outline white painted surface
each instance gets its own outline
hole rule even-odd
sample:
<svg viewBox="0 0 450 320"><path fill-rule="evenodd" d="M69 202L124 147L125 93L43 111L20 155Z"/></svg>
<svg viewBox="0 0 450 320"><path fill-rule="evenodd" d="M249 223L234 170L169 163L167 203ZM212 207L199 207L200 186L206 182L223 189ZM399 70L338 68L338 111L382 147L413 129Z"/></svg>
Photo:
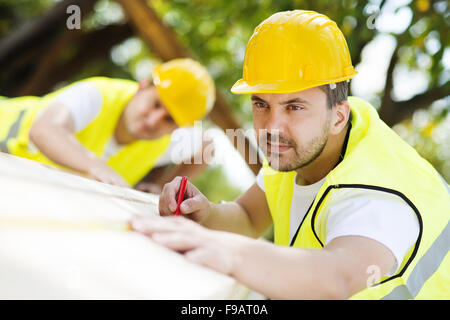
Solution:
<svg viewBox="0 0 450 320"><path fill-rule="evenodd" d="M244 298L249 291L233 279L187 261L180 255L156 244L144 236L127 230L127 223L133 213L148 214L157 214L157 196L101 183L48 168L31 161L0 153L0 299L223 299Z"/></svg>

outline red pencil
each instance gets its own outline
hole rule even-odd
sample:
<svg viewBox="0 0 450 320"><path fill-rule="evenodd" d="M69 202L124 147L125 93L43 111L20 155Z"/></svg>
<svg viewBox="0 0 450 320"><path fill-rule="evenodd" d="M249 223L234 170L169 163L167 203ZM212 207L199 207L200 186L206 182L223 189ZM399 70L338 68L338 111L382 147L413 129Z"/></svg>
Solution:
<svg viewBox="0 0 450 320"><path fill-rule="evenodd" d="M179 216L180 212L180 206L183 200L184 194L186 189L187 181L187 177L183 176L180 183L178 197L177 202L177 206L176 210L174 214L175 216Z"/></svg>

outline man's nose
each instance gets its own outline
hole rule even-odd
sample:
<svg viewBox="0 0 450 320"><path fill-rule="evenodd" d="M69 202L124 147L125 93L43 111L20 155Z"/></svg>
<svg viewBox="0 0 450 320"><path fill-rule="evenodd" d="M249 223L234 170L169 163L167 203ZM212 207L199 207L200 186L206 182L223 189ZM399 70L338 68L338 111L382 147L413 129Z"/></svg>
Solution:
<svg viewBox="0 0 450 320"><path fill-rule="evenodd" d="M162 109L157 109L159 110L152 110L146 118L146 125L151 128L155 128L156 125L161 122L166 115L167 115L167 111Z"/></svg>
<svg viewBox="0 0 450 320"><path fill-rule="evenodd" d="M267 131L268 133L272 134L277 135L281 132L282 132L285 125L285 118L275 110L272 109L269 114L264 127Z"/></svg>

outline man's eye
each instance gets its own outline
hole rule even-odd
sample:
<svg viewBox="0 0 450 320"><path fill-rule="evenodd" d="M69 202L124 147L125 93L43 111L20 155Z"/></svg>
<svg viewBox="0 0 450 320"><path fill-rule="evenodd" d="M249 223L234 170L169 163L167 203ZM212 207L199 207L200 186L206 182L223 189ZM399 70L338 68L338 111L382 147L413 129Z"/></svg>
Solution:
<svg viewBox="0 0 450 320"><path fill-rule="evenodd" d="M288 108L290 110L294 110L294 111L298 110L302 110L304 108L300 105L289 105Z"/></svg>
<svg viewBox="0 0 450 320"><path fill-rule="evenodd" d="M256 102L254 103L255 107L260 108L264 108L266 105L264 103L260 102Z"/></svg>

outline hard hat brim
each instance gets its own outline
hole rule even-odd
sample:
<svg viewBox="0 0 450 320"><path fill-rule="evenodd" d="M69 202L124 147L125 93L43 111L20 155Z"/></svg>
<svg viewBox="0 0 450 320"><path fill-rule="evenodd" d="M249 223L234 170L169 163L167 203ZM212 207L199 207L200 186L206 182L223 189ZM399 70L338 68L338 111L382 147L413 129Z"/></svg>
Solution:
<svg viewBox="0 0 450 320"><path fill-rule="evenodd" d="M327 84L339 82L351 79L355 75L359 72L353 70L352 74L340 78L324 80L320 81L316 80L312 81L298 81L294 82L290 81L275 81L268 83L260 83L252 85L242 79L238 80L231 89L231 92L235 94L242 94L265 93L289 93L302 91L311 88Z"/></svg>

